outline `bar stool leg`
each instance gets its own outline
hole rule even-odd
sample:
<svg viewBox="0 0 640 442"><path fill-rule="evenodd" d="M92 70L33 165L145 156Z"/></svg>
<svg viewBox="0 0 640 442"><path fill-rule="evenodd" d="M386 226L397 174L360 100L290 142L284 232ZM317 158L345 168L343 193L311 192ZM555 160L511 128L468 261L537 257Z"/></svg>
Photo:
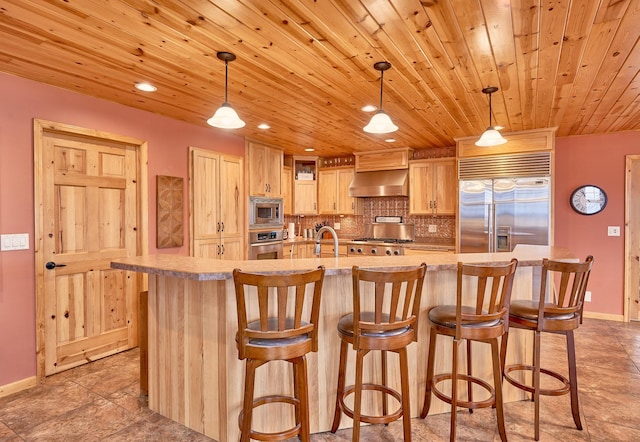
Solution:
<svg viewBox="0 0 640 442"><path fill-rule="evenodd" d="M243 404L242 419L240 427L241 433L241 442L249 442L250 438L252 418L255 377L255 373L256 369L260 364L256 361L252 359L246 359L245 380L245 386Z"/></svg>
<svg viewBox="0 0 640 442"><path fill-rule="evenodd" d="M456 425L457 409L458 365L458 354L460 341L459 341L454 338L452 348L453 352L452 365L451 396L451 411L450 434L450 441L455 442Z"/></svg>
<svg viewBox="0 0 640 442"><path fill-rule="evenodd" d="M361 407L363 376L363 360L364 356L367 352L359 349L356 353L356 375L354 395L353 424L352 441L360 441L360 425Z"/></svg>
<svg viewBox="0 0 640 442"><path fill-rule="evenodd" d="M472 373L472 368L471 359L472 361L471 352L471 341L467 340L466 344L467 370L468 379L467 384L467 389L468 401L471 402L473 401L472 397L473 393L472 394L473 388L473 384L470 380ZM469 407L469 413L473 413L473 409Z"/></svg>
<svg viewBox="0 0 640 442"><path fill-rule="evenodd" d="M380 352L381 354L381 362L382 380L382 384L385 388L387 385L387 353L384 349ZM384 416L388 415L388 395L383 394L382 409L382 415Z"/></svg>
<svg viewBox="0 0 640 442"><path fill-rule="evenodd" d="M403 420L403 426L404 442L411 442L411 421L409 387L408 359L407 354L406 347L399 349L399 355L401 375L402 406Z"/></svg>
<svg viewBox="0 0 640 442"><path fill-rule="evenodd" d="M575 347L574 336L573 329L566 332L568 360L568 365L570 389L572 413L575 425L576 425L577 429L582 430L582 427L580 418L578 397L577 378Z"/></svg>
<svg viewBox="0 0 640 442"><path fill-rule="evenodd" d="M535 332L534 345L534 365L533 384L534 390L533 397L535 414L534 415L534 438L537 442L539 439L539 425L540 403L540 364L541 360L540 353L540 340L541 336L540 331L536 330Z"/></svg>
<svg viewBox="0 0 640 442"><path fill-rule="evenodd" d="M309 412L308 407L309 402L307 380L307 369L306 358L304 355L294 360L294 372L296 396L299 401L299 403L296 409L296 418L301 427L300 434L300 438L302 442L310 442Z"/></svg>
<svg viewBox="0 0 640 442"><path fill-rule="evenodd" d="M421 412L420 417L424 419L427 415L430 408L432 396L432 384L434 373L434 368L436 339L437 335L433 330L430 330L429 335L429 347L428 354L427 373L425 393L425 397L423 407Z"/></svg>
<svg viewBox="0 0 640 442"><path fill-rule="evenodd" d="M504 372L506 365L506 358L508 339L508 330L507 332L506 330L501 339L500 355L501 367L501 376L504 381Z"/></svg>
<svg viewBox="0 0 640 442"><path fill-rule="evenodd" d="M334 417L331 429L331 432L334 433L338 430L342 416L341 399L345 388L346 378L346 368L347 360L348 344L345 340L341 339L339 362L338 385L337 383L336 399Z"/></svg>
<svg viewBox="0 0 640 442"><path fill-rule="evenodd" d="M502 384L502 372L498 344L497 340L491 340L491 344L493 365L494 385L495 397L494 396L498 428L501 439L503 442L507 442L507 439L505 427L503 401Z"/></svg>

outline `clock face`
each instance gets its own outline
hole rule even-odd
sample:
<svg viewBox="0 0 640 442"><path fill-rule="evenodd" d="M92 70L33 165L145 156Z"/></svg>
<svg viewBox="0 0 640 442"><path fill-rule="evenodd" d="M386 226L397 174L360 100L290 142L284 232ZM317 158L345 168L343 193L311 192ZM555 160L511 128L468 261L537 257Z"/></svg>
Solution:
<svg viewBox="0 0 640 442"><path fill-rule="evenodd" d="M577 212L584 215L593 215L602 211L605 207L607 203L607 195L600 187L593 185L585 185L579 187L572 192L570 199L571 207Z"/></svg>

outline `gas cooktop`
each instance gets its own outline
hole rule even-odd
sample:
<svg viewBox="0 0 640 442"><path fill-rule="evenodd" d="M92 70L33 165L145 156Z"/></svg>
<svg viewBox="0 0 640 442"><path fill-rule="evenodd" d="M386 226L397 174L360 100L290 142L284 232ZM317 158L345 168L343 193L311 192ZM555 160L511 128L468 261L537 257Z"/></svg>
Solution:
<svg viewBox="0 0 640 442"><path fill-rule="evenodd" d="M359 239L354 239L353 242L379 243L399 244L410 243L414 242L414 240L406 239L384 238L357 238Z"/></svg>

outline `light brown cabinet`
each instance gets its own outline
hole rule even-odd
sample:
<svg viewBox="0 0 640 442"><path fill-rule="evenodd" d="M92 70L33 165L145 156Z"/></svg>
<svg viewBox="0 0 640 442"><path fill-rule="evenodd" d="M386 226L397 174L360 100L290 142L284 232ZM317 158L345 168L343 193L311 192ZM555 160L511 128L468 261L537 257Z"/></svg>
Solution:
<svg viewBox="0 0 640 442"><path fill-rule="evenodd" d="M363 200L358 198L349 197L349 187L353 179L355 171L353 167L346 168L320 170L318 174L318 184L319 188L318 197L318 214L332 214L359 215L363 213Z"/></svg>
<svg viewBox="0 0 640 442"><path fill-rule="evenodd" d="M262 144L251 142L247 142L247 151L249 191L250 196L282 197L282 187L283 153L281 150Z"/></svg>
<svg viewBox="0 0 640 442"><path fill-rule="evenodd" d="M317 162L317 157L293 156L293 183L293 202L294 210L293 214L298 215L314 215L318 213Z"/></svg>
<svg viewBox="0 0 640 442"><path fill-rule="evenodd" d="M292 168L288 166L284 166L282 176L282 186L283 208L285 215L293 215L293 173Z"/></svg>
<svg viewBox="0 0 640 442"><path fill-rule="evenodd" d="M190 191L190 231L191 243L190 252L191 256L225 259L244 259L245 253L244 229L246 200L244 188L243 158L191 147L189 169Z"/></svg>
<svg viewBox="0 0 640 442"><path fill-rule="evenodd" d="M457 185L455 159L449 158L445 159L412 160L409 165L410 185L410 214L445 215L452 215L456 213L457 195Z"/></svg>

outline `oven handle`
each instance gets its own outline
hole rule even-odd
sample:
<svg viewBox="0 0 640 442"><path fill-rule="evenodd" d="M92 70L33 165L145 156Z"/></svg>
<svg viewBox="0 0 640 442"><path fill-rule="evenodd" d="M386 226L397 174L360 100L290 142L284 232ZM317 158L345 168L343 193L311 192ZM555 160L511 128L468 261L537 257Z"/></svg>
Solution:
<svg viewBox="0 0 640 442"><path fill-rule="evenodd" d="M274 245L283 244L283 241L281 240L278 241L264 242L251 243L250 245L251 247L262 246L267 246Z"/></svg>

